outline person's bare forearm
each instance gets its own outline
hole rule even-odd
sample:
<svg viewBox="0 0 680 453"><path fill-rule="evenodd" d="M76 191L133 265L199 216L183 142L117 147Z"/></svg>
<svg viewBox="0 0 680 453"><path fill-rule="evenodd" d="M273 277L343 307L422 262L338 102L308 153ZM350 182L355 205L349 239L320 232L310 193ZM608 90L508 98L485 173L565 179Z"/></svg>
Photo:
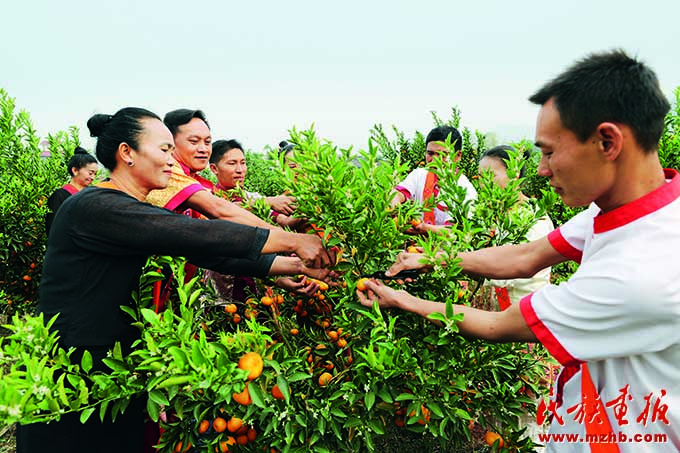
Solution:
<svg viewBox="0 0 680 453"><path fill-rule="evenodd" d="M457 256L461 259L461 265L465 273L492 279L503 279L530 278L541 270L566 260L566 258L557 252L550 244L546 237L536 241L520 244L512 244L461 253Z"/></svg>
<svg viewBox="0 0 680 453"><path fill-rule="evenodd" d="M272 253L292 253L296 251L298 244L298 235L295 233L290 233L278 228L276 229L270 230L269 234L261 253L265 254Z"/></svg>
<svg viewBox="0 0 680 453"><path fill-rule="evenodd" d="M401 192L393 189L392 194L393 197L390 202L390 207L394 208L395 207L405 202L406 198L404 194Z"/></svg>
<svg viewBox="0 0 680 453"><path fill-rule="evenodd" d="M517 304L502 312L490 312L461 305L454 305L454 313L464 315L464 320L457 324L460 334L468 338L474 338L497 342L525 341L530 342L537 341L536 337L526 324L522 317ZM429 301L408 295L400 300L399 307L406 310L427 318L431 313L440 313L445 314L445 303Z"/></svg>
<svg viewBox="0 0 680 453"><path fill-rule="evenodd" d="M298 275L303 273L304 266L302 262L299 258L295 257L289 257L277 256L274 260L271 267L268 275L271 276L294 275Z"/></svg>
<svg viewBox="0 0 680 453"><path fill-rule="evenodd" d="M202 214L210 219L215 219L228 220L237 223L272 230L278 229L278 227L269 224L245 209L236 204L215 196L207 191L199 191L192 195L185 203L186 207L190 208Z"/></svg>

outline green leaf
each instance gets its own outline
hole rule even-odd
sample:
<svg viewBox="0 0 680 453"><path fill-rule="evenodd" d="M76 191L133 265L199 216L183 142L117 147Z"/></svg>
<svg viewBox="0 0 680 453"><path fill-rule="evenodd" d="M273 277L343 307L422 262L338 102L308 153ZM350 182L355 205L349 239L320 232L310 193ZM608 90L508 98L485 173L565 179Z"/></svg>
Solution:
<svg viewBox="0 0 680 453"><path fill-rule="evenodd" d="M369 412L373 406L375 402L375 395L376 394L371 391L365 395L365 402L366 408Z"/></svg>
<svg viewBox="0 0 680 453"><path fill-rule="evenodd" d="M163 392L157 389L148 393L150 399L154 401L156 404L161 405L168 405L170 404L168 400Z"/></svg>
<svg viewBox="0 0 680 453"><path fill-rule="evenodd" d="M392 403L393 402L393 398L392 397L387 390L383 387L377 392L377 396L381 398L384 401L388 403Z"/></svg>
<svg viewBox="0 0 680 453"><path fill-rule="evenodd" d="M128 370L127 365L123 362L121 360L117 360L109 358L105 358L101 361L114 371L117 372L127 372Z"/></svg>
<svg viewBox="0 0 680 453"><path fill-rule="evenodd" d="M300 372L295 372L288 378L288 382L294 382L301 381L307 379L311 379L312 376L308 373Z"/></svg>
<svg viewBox="0 0 680 453"><path fill-rule="evenodd" d="M374 432L378 434L383 435L385 434L385 428L382 422L378 419L368 419L367 423L370 428Z"/></svg>
<svg viewBox="0 0 680 453"><path fill-rule="evenodd" d="M89 351L85 350L82 357L81 362L81 367L85 373L89 373L92 368L93 364L93 362L92 357Z"/></svg>
<svg viewBox="0 0 680 453"><path fill-rule="evenodd" d="M97 408L93 407L91 407L84 410L80 413L80 423L85 423L90 417L95 410Z"/></svg>
<svg viewBox="0 0 680 453"><path fill-rule="evenodd" d="M175 375L168 378L156 385L156 388L164 388L176 385L182 385L187 383L191 380L191 376L185 375Z"/></svg>
<svg viewBox="0 0 680 453"><path fill-rule="evenodd" d="M131 307L126 305L121 305L120 308L123 311L133 318L136 321L138 321L137 314L135 310Z"/></svg>
<svg viewBox="0 0 680 453"><path fill-rule="evenodd" d="M154 422L158 422L158 421L160 417L161 408L159 404L158 404L150 398L147 401L147 412L149 416Z"/></svg>
<svg viewBox="0 0 680 453"><path fill-rule="evenodd" d="M333 406L330 409L330 413L336 417L341 418L347 418L347 414L343 412L340 408Z"/></svg>
<svg viewBox="0 0 680 453"><path fill-rule="evenodd" d="M266 408L265 397L263 391L261 387L257 385L251 384L248 388L251 398L254 404L258 407L262 408Z"/></svg>
<svg viewBox="0 0 680 453"><path fill-rule="evenodd" d="M351 417L343 426L346 428L361 426L363 425L363 423L362 419L355 417Z"/></svg>
<svg viewBox="0 0 680 453"><path fill-rule="evenodd" d="M290 397L290 389L288 385L288 383L283 375L278 375L277 378L276 382L279 389L284 397L285 401L289 403Z"/></svg>
<svg viewBox="0 0 680 453"><path fill-rule="evenodd" d="M114 346L113 350L111 354L111 357L116 360L123 360L122 348L121 347L120 342L116 342Z"/></svg>
<svg viewBox="0 0 680 453"><path fill-rule="evenodd" d="M105 400L100 404L99 411L99 416L101 421L104 421L107 409L111 400Z"/></svg>
<svg viewBox="0 0 680 453"><path fill-rule="evenodd" d="M432 412L434 414L438 417L444 417L444 414L442 410L439 406L438 404L433 401L428 401L427 406Z"/></svg>

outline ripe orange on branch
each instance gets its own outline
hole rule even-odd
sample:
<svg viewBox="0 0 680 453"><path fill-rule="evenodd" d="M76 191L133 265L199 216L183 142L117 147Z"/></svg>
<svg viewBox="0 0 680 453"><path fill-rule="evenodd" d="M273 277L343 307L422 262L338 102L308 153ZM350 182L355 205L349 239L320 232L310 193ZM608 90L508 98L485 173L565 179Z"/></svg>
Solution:
<svg viewBox="0 0 680 453"><path fill-rule="evenodd" d="M247 375L248 380L252 380L256 378L261 375L263 369L264 363L262 357L258 353L254 352L248 352L242 356L239 360L238 364L238 368L249 372L248 377Z"/></svg>
<svg viewBox="0 0 680 453"><path fill-rule="evenodd" d="M199 425L198 429L198 433L201 434L203 434L207 432L210 428L210 422L207 420L202 420Z"/></svg>
<svg viewBox="0 0 680 453"><path fill-rule="evenodd" d="M252 404L252 399L249 393L248 387L248 383L246 383L244 390L240 393L233 393L232 396L235 401L240 404L246 406Z"/></svg>
<svg viewBox="0 0 680 453"><path fill-rule="evenodd" d="M220 442L220 451L223 453L227 453L230 451L228 446L236 444L236 439L235 441L234 437L229 436L225 441Z"/></svg>
<svg viewBox="0 0 680 453"><path fill-rule="evenodd" d="M213 420L213 429L217 432L219 433L224 432L227 427L227 421L220 417L218 417Z"/></svg>
<svg viewBox="0 0 680 453"><path fill-rule="evenodd" d="M485 435L485 439L486 443L490 446L493 445L496 440L500 440L498 445L501 449L504 445L504 441L502 437L498 434L489 430Z"/></svg>
<svg viewBox="0 0 680 453"><path fill-rule="evenodd" d="M230 417L232 418L228 421L226 426L229 432L234 433L235 433L242 427L243 423L242 419L235 417Z"/></svg>
<svg viewBox="0 0 680 453"><path fill-rule="evenodd" d="M271 297L267 296L263 296L260 301L263 304L261 305L270 306L274 303L274 299Z"/></svg>
<svg viewBox="0 0 680 453"><path fill-rule="evenodd" d="M366 283L367 281L368 283L368 278L363 278L359 280L358 280L356 284L356 287L358 291L364 292L367 290Z"/></svg>
<svg viewBox="0 0 680 453"><path fill-rule="evenodd" d="M277 384L276 383L273 387L271 392L273 397L276 399L280 400L284 400L285 398Z"/></svg>
<svg viewBox="0 0 680 453"><path fill-rule="evenodd" d="M323 387L324 387L332 380L333 376L331 373L325 372L319 376L318 381L319 385Z"/></svg>

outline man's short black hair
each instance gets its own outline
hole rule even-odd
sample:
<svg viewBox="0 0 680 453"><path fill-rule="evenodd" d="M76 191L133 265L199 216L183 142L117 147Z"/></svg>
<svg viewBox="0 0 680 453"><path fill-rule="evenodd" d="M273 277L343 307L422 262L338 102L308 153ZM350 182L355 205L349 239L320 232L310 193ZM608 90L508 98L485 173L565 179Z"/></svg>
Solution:
<svg viewBox="0 0 680 453"><path fill-rule="evenodd" d="M664 119L671 106L660 88L655 72L641 62L629 56L622 50L615 50L607 52L592 54L577 62L560 75L546 84L528 99L533 103L543 106L548 100L553 99L563 126L571 131L584 143L602 122L611 122L624 124L631 128L637 142L646 151L653 152L657 150L659 141L664 129Z"/></svg>
<svg viewBox="0 0 680 453"><path fill-rule="evenodd" d="M233 138L229 140L219 140L212 143L212 152L210 158L210 163L216 164L220 161L224 154L233 149L239 149L244 152L242 144Z"/></svg>
<svg viewBox="0 0 680 453"><path fill-rule="evenodd" d="M202 110L181 109L177 109L167 113L164 118L163 121L174 137L179 127L190 122L193 118L197 118L201 120L210 128L206 116Z"/></svg>
<svg viewBox="0 0 680 453"><path fill-rule="evenodd" d="M435 128L431 130L428 134L426 138L425 144L427 145L431 142L445 142L450 136L450 142L453 146L455 151L462 151L462 137L459 131L454 127L446 125L442 125Z"/></svg>

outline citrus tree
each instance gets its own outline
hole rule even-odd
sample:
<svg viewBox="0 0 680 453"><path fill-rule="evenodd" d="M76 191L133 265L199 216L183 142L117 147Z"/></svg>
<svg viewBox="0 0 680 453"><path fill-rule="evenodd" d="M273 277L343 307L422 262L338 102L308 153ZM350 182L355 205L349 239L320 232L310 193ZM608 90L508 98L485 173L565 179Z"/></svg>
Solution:
<svg viewBox="0 0 680 453"><path fill-rule="evenodd" d="M46 201L53 191L65 183L68 175L66 165L78 143L78 130L72 127L68 132L60 132L47 136L49 153L44 154L40 146L40 138L33 126L29 114L24 111L17 111L15 100L0 88L0 185L3 189L0 193L0 287L3 294L0 300L0 313L10 315L14 312L32 311L37 301L37 291L46 245L45 225L44 221L47 209Z"/></svg>
<svg viewBox="0 0 680 453"><path fill-rule="evenodd" d="M321 234L327 246L338 250L337 280L320 284L320 291L312 297L301 297L272 288L269 281L258 282L262 296L241 303L223 302L197 278L177 288L168 309L158 314L152 304L154 283L163 277L157 270L170 264L179 282L183 281L182 261L158 257L150 260L140 282L136 310L127 311L142 335L133 353L125 357L117 346L105 361L111 372L94 371L91 357L86 353L76 361L72 352L59 348L57 334L44 327L52 321L29 316L13 318L10 335L0 341L0 418L5 423L54 420L67 411L79 411L82 419L123 411L132 395L146 395L148 414L163 427L159 451L328 451L378 451L384 437L399 432L417 434L422 443L460 452L471 438L472 421L501 437L488 436L495 448L510 451L532 451L533 444L519 429L518 416L535 411L534 398L544 390L538 383L545 376L543 348L519 344L498 345L459 337L456 324L461 318L452 304L470 304L481 283L462 274L456 263L457 252L521 241L534 219L544 214L555 197L544 192L537 202L518 207L518 193L523 181L515 177L521 164L515 155L508 169L511 182L505 190L493 185L491 174L475 175L472 164L457 167L437 160L430 169L439 174L443 199L456 223L442 234L416 238L406 234L421 208L410 203L390 209L391 191L410 167L407 162L386 163L381 147L370 144L367 150L337 149L332 143L318 139L313 131L291 132L298 147L296 172L281 164L276 178L297 200L297 214L313 225L310 234ZM391 282L420 297L446 303L446 314L425 319L409 313L361 307L356 296L360 275L388 268L400 251L411 244L423 247L423 259L434 265L433 271L410 282ZM476 203L468 203L456 182L462 168L479 190ZM669 115L664 151L676 146L678 109Z"/></svg>

